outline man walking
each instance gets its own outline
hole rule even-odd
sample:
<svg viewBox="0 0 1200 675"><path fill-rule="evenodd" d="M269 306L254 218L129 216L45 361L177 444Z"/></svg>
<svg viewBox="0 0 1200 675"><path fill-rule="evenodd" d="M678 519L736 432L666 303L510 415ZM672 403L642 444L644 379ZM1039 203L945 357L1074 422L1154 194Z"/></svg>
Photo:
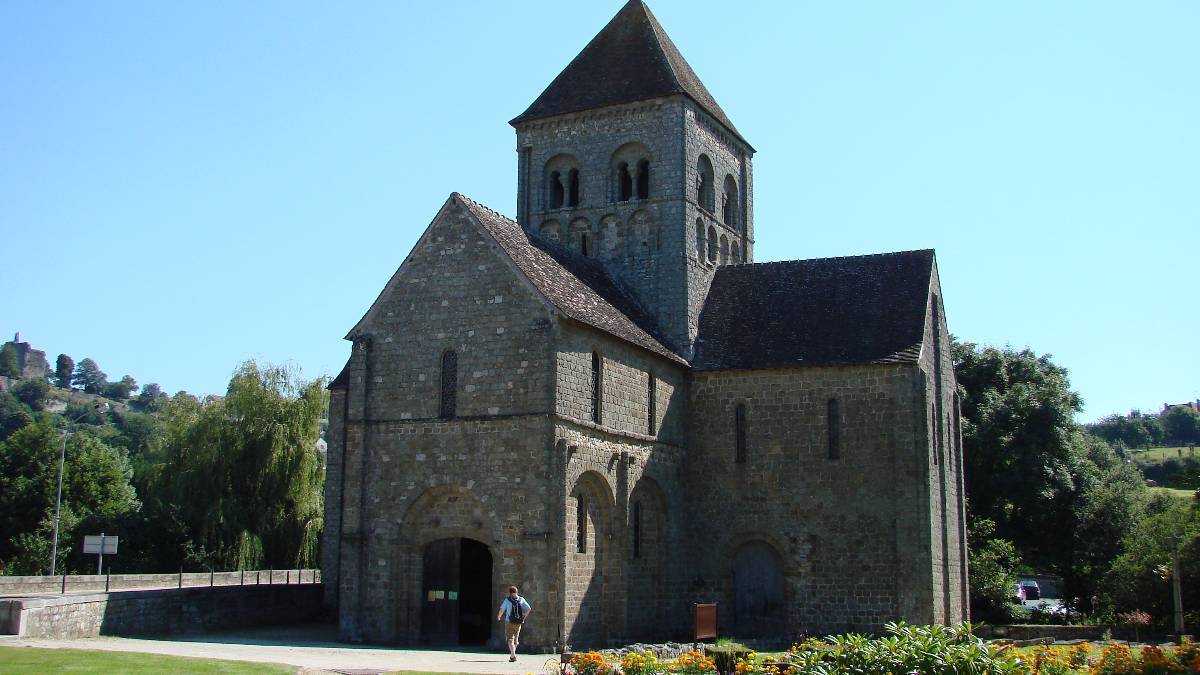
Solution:
<svg viewBox="0 0 1200 675"><path fill-rule="evenodd" d="M531 611L531 607L527 601L518 594L517 586L510 586L508 592L497 615L497 620L505 623L505 637L510 654L509 661L516 662L516 650L519 640L519 635L523 624L527 619Z"/></svg>

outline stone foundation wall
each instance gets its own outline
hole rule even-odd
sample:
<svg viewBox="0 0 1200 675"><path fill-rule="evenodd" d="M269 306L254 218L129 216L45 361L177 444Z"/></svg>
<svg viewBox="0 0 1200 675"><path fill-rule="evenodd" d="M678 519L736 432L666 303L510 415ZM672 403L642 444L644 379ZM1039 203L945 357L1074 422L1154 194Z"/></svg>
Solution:
<svg viewBox="0 0 1200 675"><path fill-rule="evenodd" d="M0 622L0 633L6 632L28 638L51 639L75 639L103 635L126 636L200 632L240 627L304 622L315 619L321 611L323 592L320 584L242 587L213 587L133 591L0 601L0 618L8 617L7 626Z"/></svg>

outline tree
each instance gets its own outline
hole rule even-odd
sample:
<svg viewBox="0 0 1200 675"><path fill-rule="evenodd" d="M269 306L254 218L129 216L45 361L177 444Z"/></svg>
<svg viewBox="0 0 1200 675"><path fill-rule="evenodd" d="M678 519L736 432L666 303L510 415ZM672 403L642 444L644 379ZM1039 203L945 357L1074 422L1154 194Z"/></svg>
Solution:
<svg viewBox="0 0 1200 675"><path fill-rule="evenodd" d="M1110 415L1086 427L1088 431L1114 445L1123 448L1148 448L1161 442L1163 435L1163 431L1157 416L1143 415L1127 417L1120 415Z"/></svg>
<svg viewBox="0 0 1200 675"><path fill-rule="evenodd" d="M29 406L32 411L40 411L44 409L44 404L49 392L49 386L43 379L31 379L22 381L12 387L12 394L19 400Z"/></svg>
<svg viewBox="0 0 1200 675"><path fill-rule="evenodd" d="M65 354L59 354L56 361L55 373L55 377L58 387L65 389L70 389L72 376L75 365L73 359Z"/></svg>
<svg viewBox="0 0 1200 675"><path fill-rule="evenodd" d="M957 342L952 346L960 385L966 492L973 516L994 520L999 538L1012 540L1024 557L1034 563L1058 559L1054 552L1060 543L1060 504L1073 490L1069 459L1074 414L1081 409L1081 398L1070 389L1067 371L1052 362L1049 355L1037 355L1029 349L1018 351Z"/></svg>
<svg viewBox="0 0 1200 675"><path fill-rule="evenodd" d="M1170 628L1173 605L1170 577L1172 548L1179 545L1184 609L1200 607L1200 501L1180 499L1166 495L1155 495L1148 506L1148 516L1137 522L1123 538L1121 554L1114 562L1105 582L1111 590L1111 608L1115 611L1143 610L1149 612L1159 626Z"/></svg>
<svg viewBox="0 0 1200 675"><path fill-rule="evenodd" d="M1160 419L1166 438L1169 442L1180 445L1200 442L1200 413L1187 408L1175 407L1167 410L1161 414Z"/></svg>
<svg viewBox="0 0 1200 675"><path fill-rule="evenodd" d="M286 369L247 362L235 372L224 398L209 398L202 402L185 393L177 394L164 411L166 434L161 475L161 499L180 505L180 515L192 534L196 562L226 569L261 565L300 566L316 564L322 520L322 491L324 468L317 446L320 418L326 404L322 381L302 382Z"/></svg>
<svg viewBox="0 0 1200 675"><path fill-rule="evenodd" d="M95 361L90 358L85 358L77 365L72 378L72 383L88 393L102 394L107 384L107 375L101 371Z"/></svg>
<svg viewBox="0 0 1200 675"><path fill-rule="evenodd" d="M118 382L108 384L104 390L104 395L115 400L126 400L130 398L131 393L137 389L137 384L133 377L126 375Z"/></svg>
<svg viewBox="0 0 1200 675"><path fill-rule="evenodd" d="M45 421L23 427L0 445L0 566L8 573L43 573L49 564L57 481L58 459L62 441L61 431ZM121 451L106 445L87 433L77 433L69 436L64 471L60 548L63 560L69 559L75 537L72 529L80 518L98 516L113 518L137 510L138 502L130 481L131 475L128 462Z"/></svg>
<svg viewBox="0 0 1200 675"><path fill-rule="evenodd" d="M0 349L0 376L15 378L20 378L20 371L18 355L15 346L11 343L5 343Z"/></svg>
<svg viewBox="0 0 1200 675"><path fill-rule="evenodd" d="M968 536L969 556L969 576L972 620L1006 622L1012 619L1012 606L1013 586L1017 581L1015 569L1021 563L1012 542L994 537L996 523L984 517L970 520Z"/></svg>
<svg viewBox="0 0 1200 675"><path fill-rule="evenodd" d="M33 411L9 392L0 392L0 441L4 440L20 429L33 423L34 419Z"/></svg>
<svg viewBox="0 0 1200 675"><path fill-rule="evenodd" d="M165 406L168 398L157 383L151 383L143 385L139 395L131 400L131 407L138 411L150 413L157 412Z"/></svg>

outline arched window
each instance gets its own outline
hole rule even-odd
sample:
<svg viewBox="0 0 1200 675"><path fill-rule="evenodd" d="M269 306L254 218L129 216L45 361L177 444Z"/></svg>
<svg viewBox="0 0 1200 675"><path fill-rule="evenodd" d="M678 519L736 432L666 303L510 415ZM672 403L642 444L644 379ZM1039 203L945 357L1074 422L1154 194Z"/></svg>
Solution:
<svg viewBox="0 0 1200 675"><path fill-rule="evenodd" d="M651 156L646 146L638 142L630 142L619 147L612 155L611 164L614 178L613 193L617 201L625 202L634 199L644 199L649 197L651 184L650 168Z"/></svg>
<svg viewBox="0 0 1200 675"><path fill-rule="evenodd" d="M585 257L591 256L590 247L590 234L586 232L580 234L580 253Z"/></svg>
<svg viewBox="0 0 1200 675"><path fill-rule="evenodd" d="M708 261L713 264L717 261L719 253L719 246L715 227L710 225L708 228Z"/></svg>
<svg viewBox="0 0 1200 675"><path fill-rule="evenodd" d="M567 200L568 206L577 207L580 202L580 179L578 169L573 168L568 173L568 189Z"/></svg>
<svg viewBox="0 0 1200 675"><path fill-rule="evenodd" d="M724 181L724 186L722 202L722 219L724 223L732 228L736 229L739 218L738 188L735 180L732 176L727 175Z"/></svg>
<svg viewBox="0 0 1200 675"><path fill-rule="evenodd" d="M728 238L723 233L720 237L719 262L721 265L725 265L729 263L729 257L730 251Z"/></svg>
<svg viewBox="0 0 1200 675"><path fill-rule="evenodd" d="M603 380L602 369L602 359L598 352L593 351L591 362L591 389L592 415L592 421L597 424L601 424L603 419L602 410L602 384Z"/></svg>
<svg viewBox="0 0 1200 675"><path fill-rule="evenodd" d="M715 211L715 199L714 172L710 159L705 155L701 155L698 164L698 176L697 201L700 207L711 213Z"/></svg>
<svg viewBox="0 0 1200 675"><path fill-rule="evenodd" d="M696 248L697 260L703 262L706 258L706 236L704 226L701 220L697 218L696 225Z"/></svg>
<svg viewBox="0 0 1200 675"><path fill-rule="evenodd" d="M744 404L737 404L735 411L735 462L741 464L747 463L747 429L746 408Z"/></svg>
<svg viewBox="0 0 1200 675"><path fill-rule="evenodd" d="M741 250L738 242L736 240L731 243L731 262L736 264L742 262Z"/></svg>
<svg viewBox="0 0 1200 675"><path fill-rule="evenodd" d="M456 416L457 372L457 355L455 351L449 350L443 353L441 363L440 392L440 417L448 419Z"/></svg>
<svg viewBox="0 0 1200 675"><path fill-rule="evenodd" d="M546 183L545 204L544 208L551 209L559 209L568 206L574 207L579 205L580 197L580 166L578 161L574 156L567 154L559 154L548 160L543 169Z"/></svg>
<svg viewBox="0 0 1200 675"><path fill-rule="evenodd" d="M641 558L642 528L642 507L640 499L633 502L632 517L633 545L633 558Z"/></svg>
<svg viewBox="0 0 1200 675"><path fill-rule="evenodd" d="M831 397L827 404L827 429L828 459L832 460L836 460L840 458L840 428L839 405L837 399Z"/></svg>
<svg viewBox="0 0 1200 675"><path fill-rule="evenodd" d="M653 372L648 373L647 396L648 423L647 428L647 434L653 436L656 432L657 413L656 404L657 379Z"/></svg>
<svg viewBox="0 0 1200 675"><path fill-rule="evenodd" d="M588 516L587 501L586 494L580 493L576 497L577 506L576 513L576 548L578 553L586 553L587 547L587 520Z"/></svg>
<svg viewBox="0 0 1200 675"><path fill-rule="evenodd" d="M564 189L560 173L556 171L550 174L549 182L550 200L551 208L555 209L562 208L564 204Z"/></svg>

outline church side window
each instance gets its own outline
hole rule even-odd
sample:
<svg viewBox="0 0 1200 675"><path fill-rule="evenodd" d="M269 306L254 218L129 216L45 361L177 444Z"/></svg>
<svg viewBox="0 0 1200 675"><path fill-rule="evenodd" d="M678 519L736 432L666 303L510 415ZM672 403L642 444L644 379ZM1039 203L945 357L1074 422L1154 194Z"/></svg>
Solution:
<svg viewBox="0 0 1200 675"><path fill-rule="evenodd" d="M563 207L565 194L560 172L551 172L549 179L550 183L549 187L550 193L551 208L556 209Z"/></svg>
<svg viewBox="0 0 1200 675"><path fill-rule="evenodd" d="M739 464L744 464L747 460L747 429L746 408L744 404L738 404L735 410L735 462Z"/></svg>
<svg viewBox="0 0 1200 675"><path fill-rule="evenodd" d="M602 359L598 352L592 352L591 373L591 389L592 415L592 421L597 424L601 424L603 419L602 410Z"/></svg>
<svg viewBox="0 0 1200 675"><path fill-rule="evenodd" d="M742 262L742 258L741 251L738 241L733 241L731 245L731 258L732 262L736 264Z"/></svg>
<svg viewBox="0 0 1200 675"><path fill-rule="evenodd" d="M715 210L715 199L714 172L710 159L705 155L701 155L698 164L698 175L697 198L700 207L712 214Z"/></svg>
<svg viewBox="0 0 1200 675"><path fill-rule="evenodd" d="M443 354L441 363L440 394L440 418L452 418L456 415L457 373L457 355L455 351L449 350Z"/></svg>
<svg viewBox="0 0 1200 675"><path fill-rule="evenodd" d="M832 460L836 460L840 458L840 427L839 404L837 398L830 398L827 404L827 429L828 459Z"/></svg>
<svg viewBox="0 0 1200 675"><path fill-rule="evenodd" d="M653 435L656 433L656 402L657 379L653 372L648 373L647 398L648 421L647 430L647 435Z"/></svg>
<svg viewBox="0 0 1200 675"><path fill-rule="evenodd" d="M580 178L578 169L571 169L568 174L568 191L567 198L568 206L577 207L580 202Z"/></svg>
<svg viewBox="0 0 1200 675"><path fill-rule="evenodd" d="M623 162L618 165L619 201L628 201L632 198L633 192L633 180L627 163Z"/></svg>
<svg viewBox="0 0 1200 675"><path fill-rule="evenodd" d="M633 504L632 531L633 529L633 558L640 558L642 539L642 506L640 500L635 500Z"/></svg>
<svg viewBox="0 0 1200 675"><path fill-rule="evenodd" d="M576 496L576 550L580 553L586 553L587 547L587 500L586 495L581 493Z"/></svg>
<svg viewBox="0 0 1200 675"><path fill-rule="evenodd" d="M724 183L724 188L722 200L722 219L724 223L734 229L737 229L739 205L738 202L738 191L735 179L731 176L726 176Z"/></svg>
<svg viewBox="0 0 1200 675"><path fill-rule="evenodd" d="M708 228L708 260L711 264L717 262L719 253L719 246L716 228L710 225Z"/></svg>
<svg viewBox="0 0 1200 675"><path fill-rule="evenodd" d="M697 219L696 224L696 247L697 259L702 262L706 259L706 235L703 223L700 219Z"/></svg>
<svg viewBox="0 0 1200 675"><path fill-rule="evenodd" d="M637 164L637 177L636 182L638 199L648 199L650 192L650 165L648 160L642 159Z"/></svg>
<svg viewBox="0 0 1200 675"><path fill-rule="evenodd" d="M719 264L723 266L729 263L730 259L729 257L730 253L729 241L726 235L722 234L719 240Z"/></svg>

